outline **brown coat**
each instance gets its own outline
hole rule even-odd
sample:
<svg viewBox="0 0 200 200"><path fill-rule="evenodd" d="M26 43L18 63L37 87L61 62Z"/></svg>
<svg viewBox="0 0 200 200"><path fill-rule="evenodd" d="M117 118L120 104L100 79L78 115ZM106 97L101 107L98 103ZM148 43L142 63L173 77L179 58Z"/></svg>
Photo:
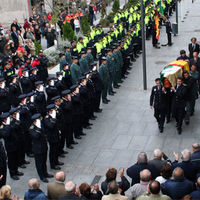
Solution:
<svg viewBox="0 0 200 200"><path fill-rule="evenodd" d="M66 194L66 192L65 188L64 183L56 182L51 182L49 183L48 184L47 189L47 193L48 199L53 200L58 200L59 196Z"/></svg>

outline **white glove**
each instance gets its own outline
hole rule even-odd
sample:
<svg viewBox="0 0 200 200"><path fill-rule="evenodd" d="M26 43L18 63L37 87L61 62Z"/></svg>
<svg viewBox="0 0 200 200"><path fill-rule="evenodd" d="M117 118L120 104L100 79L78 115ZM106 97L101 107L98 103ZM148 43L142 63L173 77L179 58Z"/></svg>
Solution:
<svg viewBox="0 0 200 200"><path fill-rule="evenodd" d="M42 120L38 119L37 118L36 123L35 125L39 128L41 128L41 121Z"/></svg>
<svg viewBox="0 0 200 200"><path fill-rule="evenodd" d="M20 121L18 120L20 120L20 115L18 111L16 114L16 120Z"/></svg>
<svg viewBox="0 0 200 200"><path fill-rule="evenodd" d="M6 88L5 87L5 82L3 82L1 86L2 89Z"/></svg>
<svg viewBox="0 0 200 200"><path fill-rule="evenodd" d="M10 125L10 117L8 117L6 123L6 125Z"/></svg>

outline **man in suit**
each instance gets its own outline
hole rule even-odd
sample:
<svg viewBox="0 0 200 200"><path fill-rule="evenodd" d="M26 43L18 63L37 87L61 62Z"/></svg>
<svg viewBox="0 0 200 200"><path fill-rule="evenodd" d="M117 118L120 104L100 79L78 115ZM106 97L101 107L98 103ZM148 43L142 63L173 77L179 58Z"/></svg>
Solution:
<svg viewBox="0 0 200 200"><path fill-rule="evenodd" d="M199 44L196 43L197 40L194 36L191 40L191 42L188 46L189 54L190 59L194 58L193 57L193 52L197 52L199 54L200 49L199 48Z"/></svg>
<svg viewBox="0 0 200 200"><path fill-rule="evenodd" d="M66 194L60 196L59 199L60 200L67 200L65 199L70 200L78 200L82 199L77 195L79 195L76 191L76 184L74 182L70 181L66 183L65 186Z"/></svg>
<svg viewBox="0 0 200 200"><path fill-rule="evenodd" d="M115 199L120 200L128 200L128 197L122 196L119 192L119 187L117 182L115 181L117 180L113 180L112 183L111 181L108 187L108 191L109 195L104 195L102 198L102 200L117 200Z"/></svg>
<svg viewBox="0 0 200 200"><path fill-rule="evenodd" d="M172 32L171 23L169 20L169 18L167 15L165 23L167 36L168 40L168 41L167 45L171 46L172 44L171 36Z"/></svg>
<svg viewBox="0 0 200 200"><path fill-rule="evenodd" d="M150 107L151 109L154 108L154 116L156 119L158 123L158 127L159 127L161 133L163 132L163 128L165 120L166 108L166 101L165 103L166 97L165 98L166 93L165 88L161 86L161 83L159 78L158 78L154 80L156 84L157 85L153 86L150 98Z"/></svg>
<svg viewBox="0 0 200 200"><path fill-rule="evenodd" d="M200 144L199 143L196 143L192 144L192 151L193 153L191 155L191 160L196 163L199 169L199 173L200 171Z"/></svg>
<svg viewBox="0 0 200 200"><path fill-rule="evenodd" d="M66 174L62 171L58 172L57 172L55 176L56 180L56 181L48 183L47 190L47 195L49 200L58 200L60 196L66 194L65 186L64 184L66 176Z"/></svg>
<svg viewBox="0 0 200 200"><path fill-rule="evenodd" d="M185 86L183 84L183 79L184 78L180 77L177 79L177 83L176 87L172 87L171 89L174 94L173 104L174 108L174 113L177 125L177 129L179 135L180 134L182 133L182 123L184 118L185 112L185 104L186 106L185 96L187 91Z"/></svg>
<svg viewBox="0 0 200 200"><path fill-rule="evenodd" d="M157 170L153 165L148 163L148 161L146 153L142 152L140 153L139 154L137 159L137 163L127 169L127 174L132 180L131 186L135 184L140 182L140 172L145 169L147 169L151 172L152 178L153 179L157 177L158 175L159 177L160 171Z"/></svg>

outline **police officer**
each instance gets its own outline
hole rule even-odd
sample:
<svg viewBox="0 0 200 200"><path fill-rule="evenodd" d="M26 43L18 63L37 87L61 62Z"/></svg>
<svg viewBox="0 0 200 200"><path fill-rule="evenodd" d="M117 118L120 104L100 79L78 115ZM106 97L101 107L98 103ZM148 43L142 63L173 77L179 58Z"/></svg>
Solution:
<svg viewBox="0 0 200 200"><path fill-rule="evenodd" d="M172 32L171 23L169 20L169 18L167 15L165 22L167 37L168 41L167 45L171 46L172 44L171 36Z"/></svg>
<svg viewBox="0 0 200 200"><path fill-rule="evenodd" d="M89 47L87 48L86 59L89 67L94 61L94 58L92 54L92 50L91 47Z"/></svg>
<svg viewBox="0 0 200 200"><path fill-rule="evenodd" d="M69 64L70 67L72 63L72 56L70 51L70 47L66 46L65 48L64 46L65 52L65 59L68 64Z"/></svg>
<svg viewBox="0 0 200 200"><path fill-rule="evenodd" d="M10 105L14 107L17 107L19 103L19 101L18 97L21 93L21 91L18 80L18 76L16 75L12 75L11 83L9 85L9 95Z"/></svg>
<svg viewBox="0 0 200 200"><path fill-rule="evenodd" d="M72 62L72 64L70 68L71 75L72 79L72 83L75 84L77 84L82 73L80 67L77 63L78 63L78 57L76 56L74 56Z"/></svg>
<svg viewBox="0 0 200 200"><path fill-rule="evenodd" d="M34 67L30 69L30 81L31 79L33 89L31 90L35 90L36 89L35 86L35 82L39 81L38 71L37 67Z"/></svg>
<svg viewBox="0 0 200 200"><path fill-rule="evenodd" d="M70 89L72 93L72 98L71 96L73 108L72 116L73 122L73 131L76 139L81 139L81 135L85 135L82 131L82 123L83 107L80 97L79 90L79 86L80 85L77 84L73 85Z"/></svg>
<svg viewBox="0 0 200 200"><path fill-rule="evenodd" d="M62 81L64 85L64 89L69 89L72 85L72 79L70 69L70 67L68 63L67 63L63 66L62 75Z"/></svg>
<svg viewBox="0 0 200 200"><path fill-rule="evenodd" d="M185 108L186 102L185 97L187 92L187 88L183 85L183 79L184 78L180 77L177 79L177 83L176 87L172 87L171 89L174 94L173 103L173 107L175 119L176 119L178 135L182 133L182 124L185 114Z"/></svg>
<svg viewBox="0 0 200 200"><path fill-rule="evenodd" d="M51 104L47 106L47 110L48 112L44 120L44 122L45 132L47 136L47 140L49 144L50 149L49 152L49 157L50 165L51 169L60 170L61 168L57 165L63 165L64 163L58 161L59 151L59 144L60 140L59 135L59 130L57 124L55 105L53 104Z"/></svg>
<svg viewBox="0 0 200 200"><path fill-rule="evenodd" d="M8 112L10 110L9 95L9 91L7 87L6 89L6 85L5 80L3 77L0 77L0 103L1 101L0 108L0 113L4 112Z"/></svg>
<svg viewBox="0 0 200 200"><path fill-rule="evenodd" d="M30 128L29 131L30 134L32 139L32 150L34 154L35 164L37 172L41 180L46 183L48 182L48 179L46 178L51 178L54 176L52 175L47 173L47 168L46 164L47 160L47 150L48 150L46 137L45 134L44 128L41 122L41 114L38 113L32 116L33 123Z"/></svg>
<svg viewBox="0 0 200 200"><path fill-rule="evenodd" d="M46 114L46 98L45 96L43 83L42 81L38 81L34 84L36 85L35 100L35 105L38 113L40 113L44 118Z"/></svg>
<svg viewBox="0 0 200 200"><path fill-rule="evenodd" d="M101 79L103 83L102 97L102 101L104 104L108 104L108 102L111 101L107 99L108 88L110 76L109 77L109 72L108 68L106 64L107 63L107 59L106 57L102 57L101 62L102 63L100 67L99 68L99 72Z"/></svg>
<svg viewBox="0 0 200 200"><path fill-rule="evenodd" d="M31 114L31 116L37 113L37 111L35 105L35 92L31 92L27 94L27 105L28 109Z"/></svg>
<svg viewBox="0 0 200 200"><path fill-rule="evenodd" d="M23 174L23 173L18 171L18 162L17 158L18 152L17 137L16 133L12 127L10 123L10 116L9 112L5 112L7 113L2 113L2 115L0 117L2 121L2 126L0 130L0 136L3 137L3 138L5 142L5 146L7 154L8 160L8 166L11 178L14 180L19 180L19 177L17 176L22 176Z"/></svg>
<svg viewBox="0 0 200 200"><path fill-rule="evenodd" d="M97 69L97 63L92 63L91 65L91 69L92 73L91 80L93 81L95 89L95 96L94 111L97 112L102 112L102 109L100 109L100 105L102 92L103 88L103 82Z"/></svg>
<svg viewBox="0 0 200 200"><path fill-rule="evenodd" d="M64 53L60 53L59 55L60 59L59 58L60 67L60 71L62 71L63 67L64 66L65 66L67 62L65 58L65 54Z"/></svg>
<svg viewBox="0 0 200 200"><path fill-rule="evenodd" d="M161 86L160 80L158 77L155 81L156 85L152 87L152 89L150 99L150 107L151 109L154 108L154 116L156 119L157 120L159 129L162 134L164 126L166 110L165 95L166 93L164 87Z"/></svg>
<svg viewBox="0 0 200 200"><path fill-rule="evenodd" d="M85 57L85 51L82 51L81 54L81 59L79 61L80 67L82 74L83 74L89 71L89 66L87 61Z"/></svg>
<svg viewBox="0 0 200 200"><path fill-rule="evenodd" d="M22 127L22 131L26 142L25 143L25 152L29 157L33 157L31 146L31 139L29 133L28 135L29 128L32 122L31 118L31 114L29 109L27 105L27 95L25 94L23 94L18 97L20 102L19 106L20 112L20 120Z"/></svg>
<svg viewBox="0 0 200 200"><path fill-rule="evenodd" d="M46 82L46 81L49 75L48 76L48 71L47 67L48 61L49 63L48 59L44 54L42 50L41 51L40 49L39 54L38 60L40 61L40 67L38 69L39 71L38 72L40 75L40 80L44 82L45 84Z"/></svg>
<svg viewBox="0 0 200 200"><path fill-rule="evenodd" d="M30 92L32 92L33 88L32 82L29 77L29 72L27 68L23 68L25 69L22 69L22 76L20 77L20 81L22 89L22 93L26 94Z"/></svg>
<svg viewBox="0 0 200 200"><path fill-rule="evenodd" d="M56 96L60 94L59 93L55 85L55 81L54 79L56 78L52 77L48 77L47 80L46 92L47 96L47 104L50 104L51 103L51 99Z"/></svg>
<svg viewBox="0 0 200 200"><path fill-rule="evenodd" d="M73 136L73 117L72 119L73 111L73 107L71 99L71 91L69 90L64 90L62 93L62 101L63 99L61 106L63 112L64 118L63 126L64 130L64 135L65 135L64 140L63 142L65 147L65 142L66 140L66 144L67 148L72 149L73 149L72 143L73 144L75 144Z"/></svg>
<svg viewBox="0 0 200 200"><path fill-rule="evenodd" d="M61 92L66 89L67 89L64 83L62 75L62 72L56 72L56 74L55 85L59 93L60 96L61 94Z"/></svg>

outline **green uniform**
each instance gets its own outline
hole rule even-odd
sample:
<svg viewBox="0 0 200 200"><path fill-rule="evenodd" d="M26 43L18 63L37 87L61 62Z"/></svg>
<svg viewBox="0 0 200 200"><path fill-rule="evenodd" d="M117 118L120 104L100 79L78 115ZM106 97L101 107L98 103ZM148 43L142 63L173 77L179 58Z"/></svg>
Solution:
<svg viewBox="0 0 200 200"><path fill-rule="evenodd" d="M93 63L94 63L94 58L92 54L91 53L87 53L86 55L86 59L89 66L90 68L90 64Z"/></svg>
<svg viewBox="0 0 200 200"><path fill-rule="evenodd" d="M114 78L115 68L114 57L113 59L112 55L108 56L107 57L107 66L109 71L110 79L108 89L109 94L113 92L113 86L112 88Z"/></svg>
<svg viewBox="0 0 200 200"><path fill-rule="evenodd" d="M78 82L81 75L82 75L79 65L78 65L74 63L73 63L70 68L71 75L72 79L72 83L74 84Z"/></svg>
<svg viewBox="0 0 200 200"><path fill-rule="evenodd" d="M109 77L110 79L109 75L109 71L106 65L102 64L99 68L99 73L102 80L104 86L103 89L102 94L102 98L103 102L105 102L107 98L108 87L109 83Z"/></svg>
<svg viewBox="0 0 200 200"><path fill-rule="evenodd" d="M114 59L115 65L114 81L114 87L116 87L120 81L121 73L120 75L121 72L119 59L117 53L114 53L112 54Z"/></svg>
<svg viewBox="0 0 200 200"><path fill-rule="evenodd" d="M64 66L65 66L67 62L65 58L63 60L61 57L60 62L60 71L62 71Z"/></svg>
<svg viewBox="0 0 200 200"><path fill-rule="evenodd" d="M66 52L65 55L65 59L67 63L71 66L72 62L72 57L70 52Z"/></svg>
<svg viewBox="0 0 200 200"><path fill-rule="evenodd" d="M89 66L86 58L81 58L79 61L80 67L82 74L83 74L89 71Z"/></svg>

